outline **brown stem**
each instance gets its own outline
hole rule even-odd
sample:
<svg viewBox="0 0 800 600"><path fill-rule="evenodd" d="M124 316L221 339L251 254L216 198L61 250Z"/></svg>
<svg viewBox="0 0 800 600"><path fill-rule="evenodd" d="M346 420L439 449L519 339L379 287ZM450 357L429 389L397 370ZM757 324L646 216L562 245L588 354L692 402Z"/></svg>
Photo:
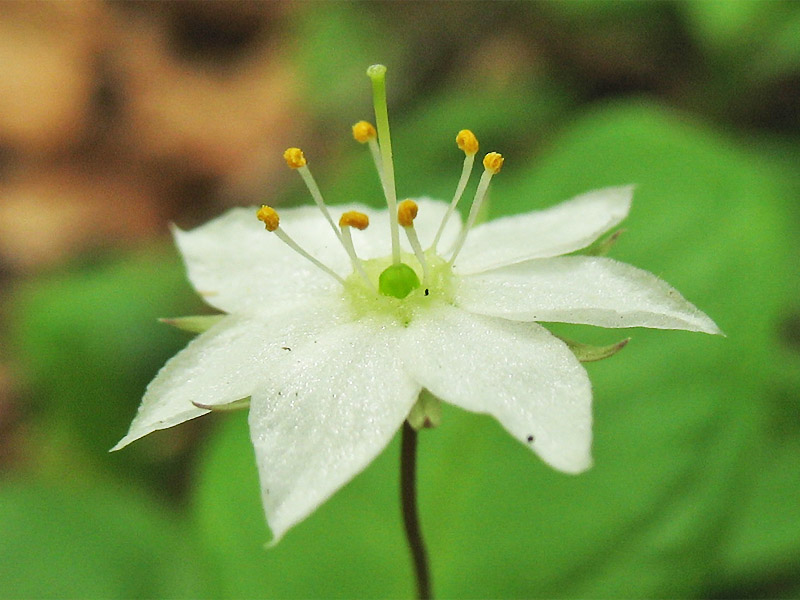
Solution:
<svg viewBox="0 0 800 600"><path fill-rule="evenodd" d="M417 597L421 600L428 600L432 597L429 565L420 527L417 504L416 483L416 461L417 433L406 420L403 424L400 465L401 505L406 535L414 564L417 583Z"/></svg>

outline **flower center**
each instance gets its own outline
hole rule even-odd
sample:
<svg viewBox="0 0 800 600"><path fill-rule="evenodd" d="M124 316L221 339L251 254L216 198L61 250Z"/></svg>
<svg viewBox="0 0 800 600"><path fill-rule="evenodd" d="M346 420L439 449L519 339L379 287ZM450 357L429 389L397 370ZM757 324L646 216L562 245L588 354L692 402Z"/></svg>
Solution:
<svg viewBox="0 0 800 600"><path fill-rule="evenodd" d="M409 323L418 310L423 310L433 302L453 302L452 269L447 261L428 250L425 255L428 266L428 277L424 276L422 267L414 255L406 252L401 252L401 263L394 265L391 255L363 261L363 266L367 279L354 272L345 279L343 290L346 299L356 315L364 315L378 313L389 315L399 322Z"/></svg>
<svg viewBox="0 0 800 600"><path fill-rule="evenodd" d="M350 229L365 230L369 225L368 215L357 211L348 211L341 215L337 226L309 169L305 154L298 148L290 148L283 154L288 166L300 174L312 197L350 258L353 268L352 274L345 278L300 247L280 226L279 216L273 208L263 205L257 215L265 227L295 251L343 285L355 304L369 310L395 307L400 300L410 309L417 304L417 298L427 301L429 296L446 301L450 299L450 278L454 261L464 244L468 231L474 224L492 178L502 167L504 157L494 152L487 154L483 161L484 169L465 225L446 259L439 255L437 248L446 225L462 196L468 182L479 146L476 136L469 130L461 130L456 137L456 144L465 154L463 169L456 190L430 247L424 251L413 224L420 208L412 199L397 202L385 86L386 67L374 64L366 71L372 82L377 129L364 120L353 125L353 136L358 142L368 145L375 164L388 207L391 242L391 256L362 260L357 256ZM400 246L400 232L401 227L414 254L403 253Z"/></svg>

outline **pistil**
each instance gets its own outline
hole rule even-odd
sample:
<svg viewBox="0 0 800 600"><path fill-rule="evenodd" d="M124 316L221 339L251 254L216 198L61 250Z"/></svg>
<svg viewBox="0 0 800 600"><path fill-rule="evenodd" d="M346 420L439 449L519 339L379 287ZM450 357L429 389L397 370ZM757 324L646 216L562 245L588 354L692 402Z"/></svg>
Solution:
<svg viewBox="0 0 800 600"><path fill-rule="evenodd" d="M392 259L394 264L399 264L401 260L400 254L399 233L397 218L397 206L395 182L389 125L385 83L386 69L384 65L376 64L367 68L367 74L372 81L373 93L373 98L381 157L382 184L388 207L391 231Z"/></svg>

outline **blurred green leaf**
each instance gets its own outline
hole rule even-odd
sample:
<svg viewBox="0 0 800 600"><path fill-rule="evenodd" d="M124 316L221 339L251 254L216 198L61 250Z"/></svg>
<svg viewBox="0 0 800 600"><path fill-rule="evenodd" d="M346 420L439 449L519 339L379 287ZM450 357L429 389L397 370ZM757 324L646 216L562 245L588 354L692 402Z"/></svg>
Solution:
<svg viewBox="0 0 800 600"><path fill-rule="evenodd" d="M143 498L115 486L74 488L59 484L21 482L4 480L0 493L0 598L196 598L216 595L208 567L196 546L190 542L190 534L184 524Z"/></svg>
<svg viewBox="0 0 800 600"><path fill-rule="evenodd" d="M196 312L200 304L188 283L177 252L171 248L160 247L127 256L119 261L110 257L87 266L76 266L51 275L41 276L19 287L12 296L9 313L11 346L16 349L21 365L33 386L32 392L45 418L58 428L65 428L80 446L106 459L106 452L126 431L146 385L166 360L187 342L188 336L158 322L157 318Z"/></svg>
<svg viewBox="0 0 800 600"><path fill-rule="evenodd" d="M688 26L702 46L710 53L712 60L743 74L751 81L761 81L792 74L797 74L800 70L800 6L795 2L778 1L768 2L757 0L738 0L731 2L723 0L705 0L677 3L678 7L686 17Z"/></svg>
<svg viewBox="0 0 800 600"><path fill-rule="evenodd" d="M800 568L800 505L798 501L798 463L800 455L800 435L793 438L758 450L753 460L757 467L751 487L751 493L738 494L737 509L732 516L731 534L722 546L722 559L719 565L721 579L729 585L751 586L756 583L768 587L771 580L781 578L790 573L797 573Z"/></svg>
<svg viewBox="0 0 800 600"><path fill-rule="evenodd" d="M742 50L760 38L764 27L773 24L776 16L780 15L785 11L786 3L780 2L765 3L759 0L739 0L732 2L721 0L705 0L679 3L678 7L687 16L689 24L700 41L716 52L726 52ZM741 45L746 40L748 44Z"/></svg>

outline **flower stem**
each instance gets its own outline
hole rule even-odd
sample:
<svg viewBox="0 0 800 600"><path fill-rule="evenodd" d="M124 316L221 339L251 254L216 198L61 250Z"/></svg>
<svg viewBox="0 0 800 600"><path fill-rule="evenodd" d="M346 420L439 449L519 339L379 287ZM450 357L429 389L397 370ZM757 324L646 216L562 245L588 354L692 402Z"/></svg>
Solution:
<svg viewBox="0 0 800 600"><path fill-rule="evenodd" d="M417 431L411 427L409 423L405 420L402 431L402 437L400 465L401 487L401 504L406 535L414 564L417 583L417 597L421 600L432 599L429 565L420 527L417 504L416 483L416 461Z"/></svg>

